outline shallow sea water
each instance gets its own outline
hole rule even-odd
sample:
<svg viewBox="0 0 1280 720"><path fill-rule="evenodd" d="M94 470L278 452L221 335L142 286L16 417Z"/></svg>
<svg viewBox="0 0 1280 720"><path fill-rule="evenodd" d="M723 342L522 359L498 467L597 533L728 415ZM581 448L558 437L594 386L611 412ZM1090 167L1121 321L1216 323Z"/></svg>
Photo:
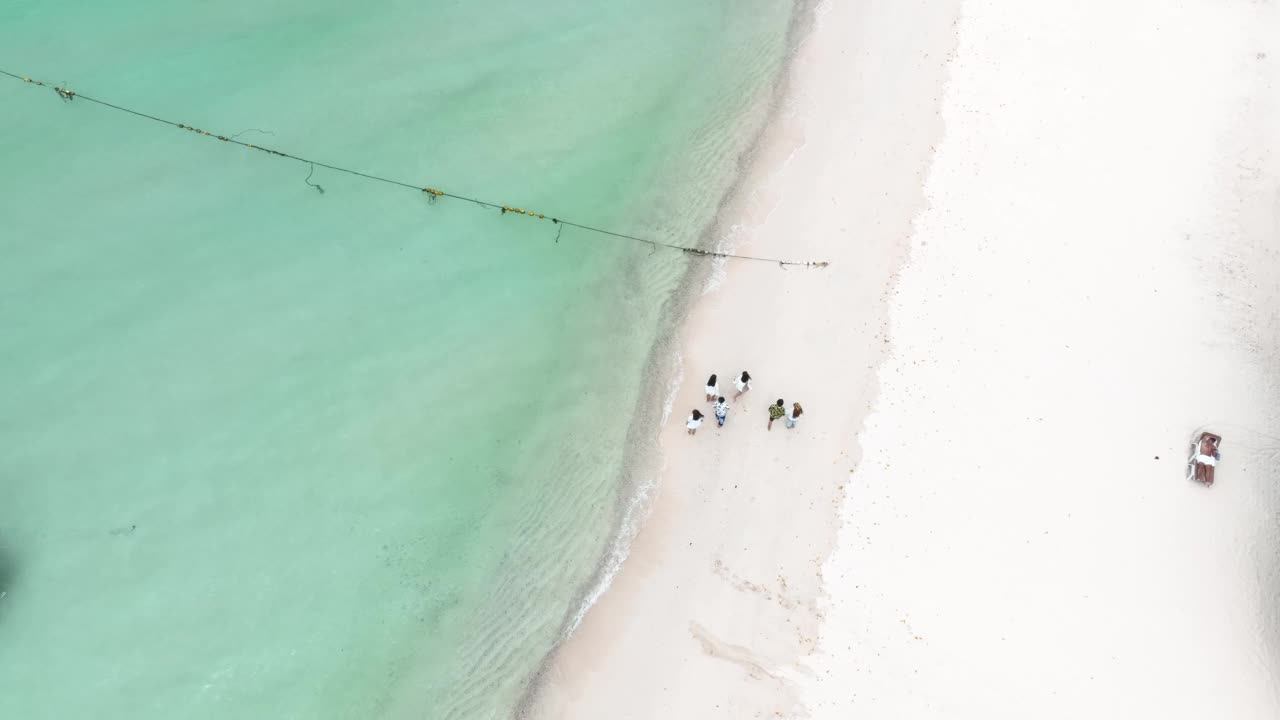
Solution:
<svg viewBox="0 0 1280 720"><path fill-rule="evenodd" d="M0 717L504 718L585 591L618 520L625 442L651 374L650 349L672 321L669 305L688 268L685 256L569 229L556 241L555 226L318 169L304 185L309 168L0 78L0 638ZM725 189L783 55L791 5L778 2L419 3L231 2L195 5L133 0L113 4L13 1L0 5L0 68L60 83L97 98L333 164L680 243L696 243Z"/></svg>

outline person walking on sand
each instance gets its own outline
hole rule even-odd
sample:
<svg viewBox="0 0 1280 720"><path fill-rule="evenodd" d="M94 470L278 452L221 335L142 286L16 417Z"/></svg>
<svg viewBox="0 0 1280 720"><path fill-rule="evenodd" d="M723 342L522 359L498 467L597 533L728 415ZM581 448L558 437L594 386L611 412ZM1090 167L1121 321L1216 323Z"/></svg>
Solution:
<svg viewBox="0 0 1280 720"><path fill-rule="evenodd" d="M707 381L705 389L707 402L714 402L718 395L718 382L716 374L712 374Z"/></svg>
<svg viewBox="0 0 1280 720"><path fill-rule="evenodd" d="M694 435L702 423L703 417L702 413L695 408L687 421L688 435Z"/></svg>
<svg viewBox="0 0 1280 720"><path fill-rule="evenodd" d="M803 409L799 403L795 402L791 411L785 418L785 424L788 429L794 428L799 418L803 413Z"/></svg>
<svg viewBox="0 0 1280 720"><path fill-rule="evenodd" d="M737 391L734 397L735 401L743 394L751 389L751 381L752 379L748 372L744 370L741 374L740 377L735 380L735 386Z"/></svg>
<svg viewBox="0 0 1280 720"><path fill-rule="evenodd" d="M714 415L716 416L719 426L723 426L727 417L729 406L724 397L720 396L714 406Z"/></svg>
<svg viewBox="0 0 1280 720"><path fill-rule="evenodd" d="M775 420L783 418L786 413L783 399L778 399L774 405L769 406L769 420L767 430L771 430L772 424Z"/></svg>

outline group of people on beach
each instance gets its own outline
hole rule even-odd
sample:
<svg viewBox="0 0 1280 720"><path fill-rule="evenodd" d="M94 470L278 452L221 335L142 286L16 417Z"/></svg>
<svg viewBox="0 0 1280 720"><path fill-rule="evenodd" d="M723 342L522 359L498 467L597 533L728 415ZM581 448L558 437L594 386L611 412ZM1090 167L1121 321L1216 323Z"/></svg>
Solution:
<svg viewBox="0 0 1280 720"><path fill-rule="evenodd" d="M712 412L716 418L718 426L724 426L730 407L725 397L720 395L717 374L711 374L705 386L706 402L713 403ZM771 430L774 421L782 419L788 429L794 428L803 412L801 404L797 402L792 403L791 409L787 410L783 399L779 398L776 402L768 407L769 420L766 429ZM735 402L745 393L751 390L752 377L745 369L734 381L736 392L733 397ZM702 423L705 416L699 409L694 409L687 420L688 435L694 435Z"/></svg>

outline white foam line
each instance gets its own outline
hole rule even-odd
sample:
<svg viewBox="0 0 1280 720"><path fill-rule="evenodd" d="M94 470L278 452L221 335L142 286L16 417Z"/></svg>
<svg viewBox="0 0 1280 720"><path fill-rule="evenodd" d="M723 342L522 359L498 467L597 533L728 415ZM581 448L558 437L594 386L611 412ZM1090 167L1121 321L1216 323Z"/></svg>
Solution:
<svg viewBox="0 0 1280 720"><path fill-rule="evenodd" d="M571 637L595 603L607 592L614 578L621 569L629 555L633 540L637 534L656 483L656 475L639 486L625 510L617 533L611 544L603 565L604 569L598 582L587 595L567 626L565 637Z"/></svg>
<svg viewBox="0 0 1280 720"><path fill-rule="evenodd" d="M700 295L704 296L719 289L726 277L727 265L727 258L715 258L712 263L710 271L703 285ZM727 253L732 253L738 244L738 240L744 230L743 226L739 223L731 226L723 238L713 248L714 252Z"/></svg>
<svg viewBox="0 0 1280 720"><path fill-rule="evenodd" d="M621 569L629 555L632 543L642 524L662 468L658 472L638 485L633 496L627 504L617 531L604 558L599 581L590 590L568 624L565 633L565 638L571 637L595 603L607 592L614 578ZM663 404L662 420L659 427L665 426L670 416L684 377L682 356L676 351L672 357L666 395Z"/></svg>
<svg viewBox="0 0 1280 720"><path fill-rule="evenodd" d="M663 412L661 424L663 427L669 419L671 413L680 387L683 381L683 358L678 351L673 354L672 361L672 371L668 382L667 391L663 404Z"/></svg>

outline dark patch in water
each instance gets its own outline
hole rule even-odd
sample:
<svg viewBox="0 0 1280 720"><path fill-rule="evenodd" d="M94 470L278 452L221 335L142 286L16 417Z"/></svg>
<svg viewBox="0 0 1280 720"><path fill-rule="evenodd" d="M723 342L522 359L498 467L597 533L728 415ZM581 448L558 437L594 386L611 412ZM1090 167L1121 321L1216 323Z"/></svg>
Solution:
<svg viewBox="0 0 1280 720"><path fill-rule="evenodd" d="M9 599L6 595L12 591L17 574L17 562L8 548L0 544L0 619L2 619Z"/></svg>

